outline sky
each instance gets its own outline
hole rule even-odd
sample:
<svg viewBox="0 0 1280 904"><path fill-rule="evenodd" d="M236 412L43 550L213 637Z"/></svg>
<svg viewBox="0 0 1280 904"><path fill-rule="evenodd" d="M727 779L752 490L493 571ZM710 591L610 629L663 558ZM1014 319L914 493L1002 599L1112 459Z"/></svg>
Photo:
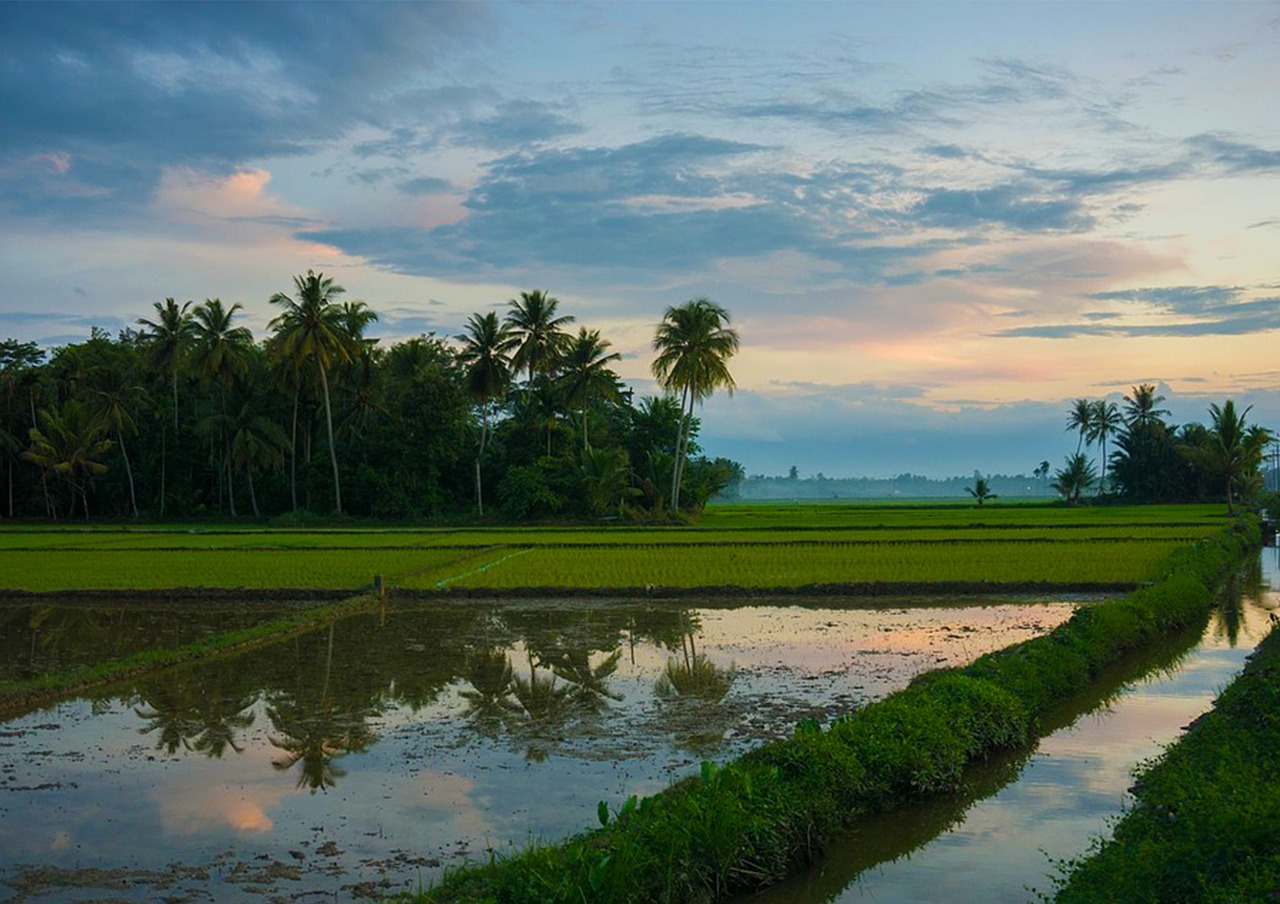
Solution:
<svg viewBox="0 0 1280 904"><path fill-rule="evenodd" d="M617 369L641 396L658 391L650 373L652 332L668 306L706 296L728 309L742 345L731 365L737 391L714 395L701 410L703 449L741 461L748 473L859 476L1025 473L1076 450L1065 416L1075 397L1122 399L1138 383L1156 384L1175 422L1205 421L1210 402L1253 405L1250 420L1280 428L1280 4L1220 2L820 3L0 3L0 335L53 347L134 325L166 297L243 304L245 323L261 338L273 313L267 299L309 268L325 273L381 315L373 332L386 344L424 333L454 337L472 312L501 311L518 292L541 288L624 355Z"/></svg>

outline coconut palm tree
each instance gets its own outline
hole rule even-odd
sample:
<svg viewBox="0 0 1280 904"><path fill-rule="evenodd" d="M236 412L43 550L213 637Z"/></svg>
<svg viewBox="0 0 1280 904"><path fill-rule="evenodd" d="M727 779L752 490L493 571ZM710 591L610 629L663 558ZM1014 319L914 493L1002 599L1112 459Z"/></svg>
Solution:
<svg viewBox="0 0 1280 904"><path fill-rule="evenodd" d="M1212 403L1209 410L1211 423L1198 443L1186 448L1193 460L1221 479L1225 485L1228 514L1234 514L1235 489L1247 483L1249 475L1256 475L1266 446L1271 440L1271 433L1264 428L1246 425L1246 419L1252 405L1237 413L1233 400L1227 400L1222 407Z"/></svg>
<svg viewBox="0 0 1280 904"><path fill-rule="evenodd" d="M238 380L248 375L254 351L252 334L247 328L232 326L233 318L242 309L238 302L226 308L219 298L208 299L191 313L193 341L187 366L204 387L217 383L219 390L219 414L206 420L206 426L211 427L210 434L217 433L221 441L221 461L218 467L219 482L225 477L231 515L235 516L234 484L227 426L227 395Z"/></svg>
<svg viewBox="0 0 1280 904"><path fill-rule="evenodd" d="M992 492L988 481L985 477L977 476L973 487L965 487L966 492L976 499L978 507L982 507L985 501L998 498L998 495Z"/></svg>
<svg viewBox="0 0 1280 904"><path fill-rule="evenodd" d="M1132 395L1125 396L1125 421L1131 430L1135 430L1148 428L1171 412L1158 406L1166 400L1164 396L1156 394L1156 387L1151 384L1142 384L1132 388Z"/></svg>
<svg viewBox="0 0 1280 904"><path fill-rule="evenodd" d="M724 388L731 394L735 386L727 361L737 352L740 342L737 331L729 327L730 317L724 308L706 298L696 298L677 306L669 307L655 333L653 345L657 355L651 369L660 386L668 392L678 395L681 403L681 418L672 476L671 511L673 515L678 511L681 478L688 439L689 422L695 405L707 398L718 388Z"/></svg>
<svg viewBox="0 0 1280 904"><path fill-rule="evenodd" d="M1100 446L1100 464L1101 478L1099 484L1099 494L1105 493L1107 488L1107 477L1109 466L1106 455L1107 438L1120 430L1124 422L1115 403L1104 400L1098 400L1093 405L1093 411L1089 426L1089 442L1097 441Z"/></svg>
<svg viewBox="0 0 1280 904"><path fill-rule="evenodd" d="M616 401L620 396L618 376L608 367L611 363L621 359L620 353L609 353L610 341L601 338L599 330L591 330L581 327L576 337L568 347L562 361L561 387L567 405L578 407L582 420L583 449L589 448L588 425L588 409L593 396L600 396Z"/></svg>
<svg viewBox="0 0 1280 904"><path fill-rule="evenodd" d="M349 329L351 317L335 300L346 290L324 276L308 269L306 276L294 276L295 294L275 293L268 301L282 308L282 312L269 325L276 333L276 344L279 354L296 362L300 369L305 362L313 364L320 380L325 410L327 436L332 469L336 511L342 513L341 485L335 444L328 373L334 366L351 360L357 344Z"/></svg>
<svg viewBox="0 0 1280 904"><path fill-rule="evenodd" d="M1096 482L1097 476L1093 465L1083 453L1076 453L1067 457L1065 466L1056 473L1053 485L1054 490L1059 493L1070 503L1078 503L1085 492Z"/></svg>
<svg viewBox="0 0 1280 904"><path fill-rule="evenodd" d="M1081 452L1082 445L1090 434L1094 409L1093 403L1088 398L1077 398L1073 403L1068 415L1066 430L1073 430L1078 431L1077 454Z"/></svg>
<svg viewBox="0 0 1280 904"><path fill-rule="evenodd" d="M29 429L30 445L21 457L35 464L46 474L54 476L66 482L70 492L70 504L68 517L73 517L77 494L82 499L86 521L89 516L87 497L88 485L92 478L106 473L109 468L100 460L112 446L111 440L103 436L104 427L101 421L95 418L76 400L72 398L60 410L42 409L37 413L40 426Z"/></svg>
<svg viewBox="0 0 1280 904"><path fill-rule="evenodd" d="M491 311L483 315L473 313L466 325L466 332L456 338L464 345L457 359L464 368L464 380L467 392L477 403L481 412L481 429L475 461L475 491L478 516L484 517L481 463L488 439L490 406L504 397L511 382L512 371L509 353L518 341L510 326L499 321L496 312Z"/></svg>
<svg viewBox="0 0 1280 904"><path fill-rule="evenodd" d="M537 374L549 375L554 371L569 341L569 336L563 328L575 320L572 315L556 316L559 300L539 289L529 292L521 292L520 298L510 300L506 323L516 338L511 366L514 371L526 371L531 384Z"/></svg>
<svg viewBox="0 0 1280 904"><path fill-rule="evenodd" d="M96 411L106 430L115 434L125 465L132 514L135 519L139 517L139 513L131 464L125 442L125 434L136 435L139 429L133 411L133 405L146 400L147 394L143 386L127 385L128 381L116 379L108 388L96 391L97 401Z"/></svg>
<svg viewBox="0 0 1280 904"><path fill-rule="evenodd" d="M155 302L156 317L154 321L143 318L138 319L137 323L145 328L143 334L148 365L154 370L168 377L171 385L173 425L175 432L178 428L178 375L182 371L185 357L194 338L194 325L190 308L193 302L187 301L179 307L174 298L168 297L163 304Z"/></svg>

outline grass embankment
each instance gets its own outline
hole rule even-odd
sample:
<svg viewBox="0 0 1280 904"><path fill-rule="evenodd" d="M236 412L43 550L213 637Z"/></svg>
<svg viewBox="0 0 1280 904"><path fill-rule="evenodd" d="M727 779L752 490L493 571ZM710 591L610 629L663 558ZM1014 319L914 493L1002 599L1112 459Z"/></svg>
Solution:
<svg viewBox="0 0 1280 904"><path fill-rule="evenodd" d="M1137 801L1090 857L1062 865L1070 869L1053 900L1058 904L1111 901L1133 904L1208 904L1280 900L1280 785L1275 776L1280 760L1280 627L1276 627L1254 653L1242 674L1222 693L1211 712L1197 720L1180 740L1139 772L1134 793Z"/></svg>
<svg viewBox="0 0 1280 904"><path fill-rule="evenodd" d="M216 655L230 654L261 645L274 643L297 634L303 633L379 604L378 596L366 595L302 610L247 628L211 635L178 647L154 649L124 657L20 681L0 682L0 718L27 711L86 689L126 679L149 672Z"/></svg>
<svg viewBox="0 0 1280 904"><path fill-rule="evenodd" d="M1168 558L1154 583L1123 598L1082 610L1050 634L980 658L967 668L925 674L903 690L822 728L813 724L802 726L793 738L765 746L724 767L705 764L701 776L644 801L628 800L613 814L601 803L601 828L556 846L534 847L521 855L456 872L420 898L428 902L605 902L710 901L763 886L809 863L826 840L855 818L922 795L957 788L966 766L994 751L1026 743L1037 719L1125 653L1205 616L1214 603L1216 587L1259 542L1257 522L1243 522L1219 536L1179 550Z"/></svg>

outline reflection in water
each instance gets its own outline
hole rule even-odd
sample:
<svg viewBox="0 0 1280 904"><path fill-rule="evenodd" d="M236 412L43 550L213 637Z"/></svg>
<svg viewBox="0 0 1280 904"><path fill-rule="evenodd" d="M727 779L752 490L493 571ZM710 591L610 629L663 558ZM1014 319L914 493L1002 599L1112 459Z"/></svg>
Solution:
<svg viewBox="0 0 1280 904"><path fill-rule="evenodd" d="M969 605L961 608L845 608L829 599L811 604L699 610L659 603L537 608L531 605L410 607L351 617L271 647L166 671L5 723L0 730L0 812L0 895L17 864L57 865L51 838L64 839L84 866L160 871L173 862L196 863L205 877L184 889L192 896L244 899L235 870L209 864L210 851L226 850L239 863L274 857L301 876L289 891L355 896L340 884L391 879L395 887L414 887L441 867L486 850L513 851L533 837L559 838L593 823L598 801L655 793L708 757L729 757L762 740L789 734L800 719L833 714L906 681L924 664L953 664L1042 631L1068 616L1070 604ZM123 900L153 900L158 892L137 872L132 892L108 891ZM16 645L0 638L0 650L30 662L30 632ZM918 644L911 657L884 651L887 636ZM93 643L114 643L85 629ZM127 841L154 838L144 850Z"/></svg>
<svg viewBox="0 0 1280 904"><path fill-rule="evenodd" d="M1082 854L1091 838L1123 810L1133 767L1155 754L1193 718L1209 708L1216 693L1241 669L1245 657L1268 630L1267 608L1274 605L1275 594L1266 590L1261 571L1250 567L1228 586L1219 609L1202 625L1110 667L1098 680L1045 718L1037 745L997 756L969 771L966 793L924 801L915 806L863 820L829 848L822 862L806 873L749 899L754 904L851 904L865 901L880 904L922 904L943 900L957 904L995 904L1027 901L1034 886L1044 887L1054 859L1063 861Z"/></svg>
<svg viewBox="0 0 1280 904"><path fill-rule="evenodd" d="M329 623L322 678L317 686L313 675L299 674L298 692L293 695L278 693L272 696L266 713L280 736L270 738L271 744L284 752L284 756L272 760L273 768L285 773L301 762L301 767L296 786L313 792L334 787L338 779L347 773L333 763L336 758L365 750L377 738L366 722L377 710L370 702L338 698L329 691L333 663L334 623ZM299 667L305 667L307 660L298 659Z"/></svg>

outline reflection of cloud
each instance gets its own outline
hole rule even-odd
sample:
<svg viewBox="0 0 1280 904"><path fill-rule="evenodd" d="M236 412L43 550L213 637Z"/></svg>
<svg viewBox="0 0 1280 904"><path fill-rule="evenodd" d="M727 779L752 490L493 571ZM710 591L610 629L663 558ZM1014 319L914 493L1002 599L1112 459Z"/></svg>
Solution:
<svg viewBox="0 0 1280 904"><path fill-rule="evenodd" d="M265 833L273 830L274 822L267 811L295 790L286 786L222 785L195 789L185 788L179 793L166 793L158 798L162 825L166 831L181 835L194 835L227 827L243 833Z"/></svg>
<svg viewBox="0 0 1280 904"><path fill-rule="evenodd" d="M473 799L476 789L475 782L461 775L425 770L418 773L409 787L409 793L413 795L410 805L413 810L422 811L430 824L451 823L456 827L451 832L457 837L480 837L493 833L494 827L484 814L487 807L478 806Z"/></svg>

